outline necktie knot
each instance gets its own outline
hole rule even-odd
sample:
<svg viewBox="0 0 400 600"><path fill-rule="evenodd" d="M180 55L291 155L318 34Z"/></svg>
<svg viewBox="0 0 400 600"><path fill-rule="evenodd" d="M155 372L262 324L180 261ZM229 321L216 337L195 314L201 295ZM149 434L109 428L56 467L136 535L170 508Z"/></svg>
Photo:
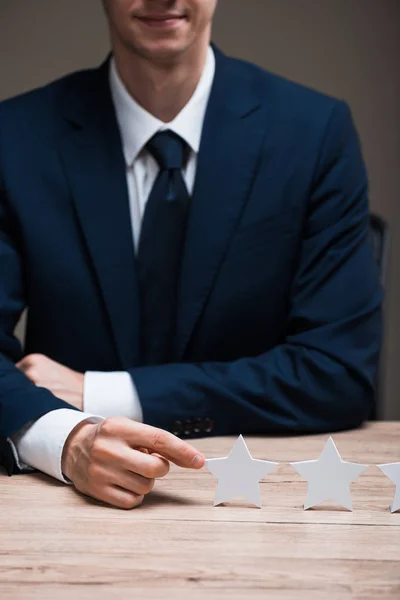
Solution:
<svg viewBox="0 0 400 600"><path fill-rule="evenodd" d="M150 152L157 162L161 170L182 169L186 159L187 144L181 137L171 131L168 130L159 132L152 137L146 145L146 149Z"/></svg>

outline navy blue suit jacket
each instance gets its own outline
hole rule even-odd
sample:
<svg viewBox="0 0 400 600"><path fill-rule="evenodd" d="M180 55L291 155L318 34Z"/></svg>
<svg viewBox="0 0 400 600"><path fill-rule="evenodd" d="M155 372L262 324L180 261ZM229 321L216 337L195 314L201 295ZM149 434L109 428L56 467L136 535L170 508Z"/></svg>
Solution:
<svg viewBox="0 0 400 600"><path fill-rule="evenodd" d="M258 432L315 432L357 426L368 416L374 398L373 383L377 366L381 333L381 292L368 235L367 178L348 105L273 75L245 62L231 59L216 51L216 74L204 124L180 281L177 332L178 352L167 365L143 367L139 353L139 315L137 283L123 154L109 89L107 63L98 69L75 73L45 87L0 104L0 428L4 463L10 472L17 471L4 440L27 423L52 410L70 406L45 389L35 386L14 365L24 354L12 332L25 305L29 307L25 353L41 353L79 372L128 370L139 392L145 422L189 437L206 431L217 435Z"/></svg>

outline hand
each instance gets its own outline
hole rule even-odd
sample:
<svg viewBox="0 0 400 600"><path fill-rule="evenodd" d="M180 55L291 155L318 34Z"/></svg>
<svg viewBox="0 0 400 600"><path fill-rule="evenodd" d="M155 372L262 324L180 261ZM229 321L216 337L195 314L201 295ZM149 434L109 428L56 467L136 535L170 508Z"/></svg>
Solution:
<svg viewBox="0 0 400 600"><path fill-rule="evenodd" d="M50 391L57 397L65 401L80 410L83 410L84 374L72 370L60 364L41 354L32 354L23 358L16 366L35 384L40 387L44 387Z"/></svg>
<svg viewBox="0 0 400 600"><path fill-rule="evenodd" d="M85 421L76 426L69 435L64 446L62 458L62 471L73 483L77 490L94 498L123 509L131 509L141 504L145 495L152 490L156 478L161 478L169 472L169 460L182 467L199 469L204 465L205 459L194 447L170 433L150 426L135 422L125 417L111 417L98 424L93 424Z"/></svg>

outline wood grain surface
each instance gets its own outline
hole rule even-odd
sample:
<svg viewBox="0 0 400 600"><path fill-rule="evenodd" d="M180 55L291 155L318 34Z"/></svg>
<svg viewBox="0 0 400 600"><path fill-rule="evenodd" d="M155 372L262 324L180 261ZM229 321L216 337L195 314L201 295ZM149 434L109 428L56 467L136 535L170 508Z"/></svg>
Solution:
<svg viewBox="0 0 400 600"><path fill-rule="evenodd" d="M288 463L317 458L328 436L268 437L245 437L253 457L280 462L280 466L261 482L263 508L258 510L239 500L213 508L216 480L206 469L194 472L173 467L166 478L157 482L155 489L140 508L129 511L114 509L79 494L72 488L39 473L9 477L0 472L0 599L77 599L164 599L217 600L276 599L338 600L350 598L366 600L400 600L400 513L391 514L389 508L395 488L375 464L400 461L400 423L373 423L358 430L333 434L342 459L371 465L352 485L353 513L327 503L309 511L303 509L307 485ZM227 456L235 438L207 438L192 442L209 458Z"/></svg>

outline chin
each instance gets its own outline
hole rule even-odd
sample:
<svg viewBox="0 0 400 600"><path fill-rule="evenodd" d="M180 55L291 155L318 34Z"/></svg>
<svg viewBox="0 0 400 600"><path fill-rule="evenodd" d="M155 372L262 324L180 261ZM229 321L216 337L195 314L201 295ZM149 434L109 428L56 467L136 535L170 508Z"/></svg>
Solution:
<svg viewBox="0 0 400 600"><path fill-rule="evenodd" d="M190 44L180 41L174 40L166 41L154 43L144 44L137 47L137 51L143 56L149 59L167 61L183 53Z"/></svg>

